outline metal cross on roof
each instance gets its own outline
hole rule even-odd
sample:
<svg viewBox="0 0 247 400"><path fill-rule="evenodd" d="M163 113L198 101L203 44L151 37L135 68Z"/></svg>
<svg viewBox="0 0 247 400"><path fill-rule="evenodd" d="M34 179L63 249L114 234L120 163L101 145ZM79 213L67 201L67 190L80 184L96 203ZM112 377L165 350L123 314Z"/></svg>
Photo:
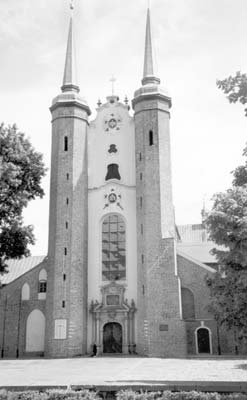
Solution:
<svg viewBox="0 0 247 400"><path fill-rule="evenodd" d="M112 84L112 95L114 95L114 84L116 81L116 79L113 74L110 80L110 81Z"/></svg>

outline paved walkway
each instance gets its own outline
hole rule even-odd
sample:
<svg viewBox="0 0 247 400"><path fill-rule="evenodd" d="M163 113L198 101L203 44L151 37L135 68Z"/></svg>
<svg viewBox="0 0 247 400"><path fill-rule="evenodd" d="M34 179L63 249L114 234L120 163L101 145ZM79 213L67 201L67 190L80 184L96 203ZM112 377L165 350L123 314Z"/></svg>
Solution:
<svg viewBox="0 0 247 400"><path fill-rule="evenodd" d="M172 385L180 386L193 385L190 387L195 388L199 385L214 385L214 387L230 384L239 388L243 386L247 389L247 359L225 359L221 358L211 359L170 359L148 358L124 358L116 357L88 358L61 359L44 359L22 360L0 360L0 387L4 387L23 386L27 387L54 386L63 386L63 387L76 385L81 386L109 386L114 387L125 386L143 386L167 385L168 389Z"/></svg>

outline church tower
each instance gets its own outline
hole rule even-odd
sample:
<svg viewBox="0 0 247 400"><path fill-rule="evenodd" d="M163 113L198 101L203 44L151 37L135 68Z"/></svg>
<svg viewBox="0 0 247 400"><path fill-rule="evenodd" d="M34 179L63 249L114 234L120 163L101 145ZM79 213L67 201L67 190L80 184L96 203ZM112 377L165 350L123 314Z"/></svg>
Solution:
<svg viewBox="0 0 247 400"><path fill-rule="evenodd" d="M79 94L79 88L76 81L73 30L73 16L71 16L69 30L63 82L60 93L53 101L50 109L52 116L52 144L50 190L49 242L48 257L49 261L47 302L47 317L46 332L45 355L52 357L64 357L85 354L86 350L87 324L87 202L88 179L87 174L87 141L88 119L90 110L86 102Z"/></svg>
<svg viewBox="0 0 247 400"><path fill-rule="evenodd" d="M181 356L186 354L186 335L184 323L181 314L181 307L180 282L177 274L172 189L170 149L170 137L169 126L171 99L165 90L160 87L160 79L154 74L150 17L150 12L148 8L147 14L145 48L143 79L141 88L136 91L132 103L134 111L136 166L136 202L137 224L137 311L137 353L152 356Z"/></svg>

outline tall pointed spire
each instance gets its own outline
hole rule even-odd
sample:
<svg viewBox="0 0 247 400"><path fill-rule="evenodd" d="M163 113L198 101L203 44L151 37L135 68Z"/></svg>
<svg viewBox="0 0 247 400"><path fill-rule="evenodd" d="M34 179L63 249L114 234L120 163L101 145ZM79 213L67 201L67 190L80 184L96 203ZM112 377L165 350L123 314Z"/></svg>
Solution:
<svg viewBox="0 0 247 400"><path fill-rule="evenodd" d="M73 28L73 17L71 14L69 29L66 55L64 73L62 90L63 92L68 91L74 91L79 92L79 86L77 85L76 72L76 68L75 51L74 47Z"/></svg>
<svg viewBox="0 0 247 400"><path fill-rule="evenodd" d="M142 83L143 85L151 83L156 83L154 84L160 83L160 79L154 76L153 55L152 40L151 31L150 14L150 10L148 7L147 14L146 27L145 48L144 63L143 76Z"/></svg>

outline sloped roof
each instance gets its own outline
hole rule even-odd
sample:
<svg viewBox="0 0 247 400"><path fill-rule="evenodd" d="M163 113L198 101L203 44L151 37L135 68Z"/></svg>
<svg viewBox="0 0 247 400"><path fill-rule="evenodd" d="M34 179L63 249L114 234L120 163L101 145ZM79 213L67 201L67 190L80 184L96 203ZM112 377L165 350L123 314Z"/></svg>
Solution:
<svg viewBox="0 0 247 400"><path fill-rule="evenodd" d="M216 264L217 260L215 256L210 253L213 248L221 249L222 247L217 246L215 243L209 240L209 236L206 230L202 224L188 224L186 225L181 225L177 226L178 236L177 246L178 252L182 252L186 256L193 259L205 264Z"/></svg>
<svg viewBox="0 0 247 400"><path fill-rule="evenodd" d="M0 275L0 280L1 284L5 285L10 283L18 278L35 267L39 264L44 260L46 256L34 256L30 257L25 257L21 259L12 259L7 261L8 266L7 271L8 269L8 272L2 275Z"/></svg>
<svg viewBox="0 0 247 400"><path fill-rule="evenodd" d="M177 243L177 249L195 260L197 260L201 262L202 263L217 263L216 257L214 255L210 254L210 252L214 247L218 247L212 242L203 242L201 243Z"/></svg>
<svg viewBox="0 0 247 400"><path fill-rule="evenodd" d="M211 266L208 265L199 261L198 259L195 259L191 257L187 254L183 253L184 252L178 249L177 250L177 255L182 257L190 261L194 264L195 264L200 267L210 272L216 272L216 269ZM212 266L212 263L211 264Z"/></svg>
<svg viewBox="0 0 247 400"><path fill-rule="evenodd" d="M204 243L208 241L208 234L206 230L203 226L202 224L188 224L184 225L178 225L177 228L179 235L179 241L185 243L183 242L190 243Z"/></svg>

